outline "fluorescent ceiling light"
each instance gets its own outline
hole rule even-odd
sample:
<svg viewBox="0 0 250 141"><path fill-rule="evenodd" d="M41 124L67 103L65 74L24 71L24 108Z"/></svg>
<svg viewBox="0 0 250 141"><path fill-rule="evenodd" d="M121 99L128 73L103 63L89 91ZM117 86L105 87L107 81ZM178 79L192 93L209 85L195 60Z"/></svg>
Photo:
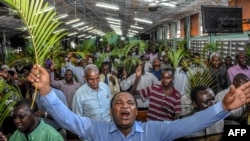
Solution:
<svg viewBox="0 0 250 141"><path fill-rule="evenodd" d="M111 21L120 22L120 19L108 18L106 18L106 20Z"/></svg>
<svg viewBox="0 0 250 141"><path fill-rule="evenodd" d="M47 12L56 8L53 6L48 6L47 8L43 10L38 12L37 14L39 14Z"/></svg>
<svg viewBox="0 0 250 141"><path fill-rule="evenodd" d="M77 32L73 32L73 33L68 34L68 36L72 36L77 34Z"/></svg>
<svg viewBox="0 0 250 141"><path fill-rule="evenodd" d="M153 22L145 19L135 18L134 19L135 21L147 23L152 24Z"/></svg>
<svg viewBox="0 0 250 141"><path fill-rule="evenodd" d="M93 36L91 35L88 36L84 38L89 38Z"/></svg>
<svg viewBox="0 0 250 141"><path fill-rule="evenodd" d="M140 33L139 32L134 30L130 30L130 32L136 33Z"/></svg>
<svg viewBox="0 0 250 141"><path fill-rule="evenodd" d="M65 28L61 28L61 29L56 30L52 33L55 34L61 31L65 31L66 29Z"/></svg>
<svg viewBox="0 0 250 141"><path fill-rule="evenodd" d="M66 13L58 15L52 20L60 19L64 19L62 18L68 17L68 14Z"/></svg>
<svg viewBox="0 0 250 141"><path fill-rule="evenodd" d="M93 29L93 27L88 27L90 28L85 29L85 31Z"/></svg>
<svg viewBox="0 0 250 141"><path fill-rule="evenodd" d="M136 26L131 25L131 28L141 29L141 30L145 28L137 26Z"/></svg>
<svg viewBox="0 0 250 141"><path fill-rule="evenodd" d="M78 18L74 19L73 19L65 23L66 25L74 23L80 21L80 19Z"/></svg>
<svg viewBox="0 0 250 141"><path fill-rule="evenodd" d="M80 26L84 24L84 22L81 22L77 23L71 26L74 28Z"/></svg>
<svg viewBox="0 0 250 141"><path fill-rule="evenodd" d="M109 24L121 25L121 23L117 22L108 21Z"/></svg>
<svg viewBox="0 0 250 141"><path fill-rule="evenodd" d="M86 26L79 28L78 31L83 30L89 27L90 26Z"/></svg>
<svg viewBox="0 0 250 141"><path fill-rule="evenodd" d="M109 9L118 10L119 10L119 7L117 5L107 4L109 3L105 3L99 2L101 3L96 3L96 6Z"/></svg>
<svg viewBox="0 0 250 141"><path fill-rule="evenodd" d="M86 35L84 34L80 35L79 34L78 38L84 37Z"/></svg>
<svg viewBox="0 0 250 141"><path fill-rule="evenodd" d="M160 4L164 5L163 6L176 7L176 5L171 3L164 2Z"/></svg>

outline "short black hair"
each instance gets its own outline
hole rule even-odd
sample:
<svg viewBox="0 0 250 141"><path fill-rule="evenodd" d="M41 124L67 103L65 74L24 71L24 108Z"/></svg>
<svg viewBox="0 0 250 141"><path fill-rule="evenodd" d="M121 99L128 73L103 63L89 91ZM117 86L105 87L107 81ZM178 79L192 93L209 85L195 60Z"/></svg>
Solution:
<svg viewBox="0 0 250 141"><path fill-rule="evenodd" d="M110 102L110 107L111 109L113 105L112 104L116 96L121 94L124 93L130 94L134 99L134 100L136 104L136 108L137 106L137 102L135 97L132 93L124 91L122 91L117 93L112 97L112 98Z"/></svg>
<svg viewBox="0 0 250 141"><path fill-rule="evenodd" d="M174 77L175 69L171 68L164 68L162 71L161 76L165 73L170 71L172 73L172 77Z"/></svg>
<svg viewBox="0 0 250 141"><path fill-rule="evenodd" d="M199 85L191 89L191 94L190 92L191 100L192 101L196 101L198 96L197 93L200 91L208 89L210 87L203 85Z"/></svg>
<svg viewBox="0 0 250 141"><path fill-rule="evenodd" d="M21 106L25 106L29 107L29 110L31 114L33 114L38 111L38 107L35 101L32 108L31 105L32 107L32 100L30 99L22 99L16 103L15 106L16 107Z"/></svg>

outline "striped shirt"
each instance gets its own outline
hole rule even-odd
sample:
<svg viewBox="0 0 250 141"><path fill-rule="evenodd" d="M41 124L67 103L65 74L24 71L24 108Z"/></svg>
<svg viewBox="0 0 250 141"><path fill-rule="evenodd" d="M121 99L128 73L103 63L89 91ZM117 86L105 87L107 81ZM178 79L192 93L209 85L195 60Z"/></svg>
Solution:
<svg viewBox="0 0 250 141"><path fill-rule="evenodd" d="M161 120L159 121L168 120L172 120L174 119L174 115L177 114L181 113L181 97L178 91L172 86L172 92L170 95L166 96L163 90L162 84L157 84L159 85L153 85L144 89L139 90L142 98L144 99L149 98L149 106L147 116L147 120Z"/></svg>

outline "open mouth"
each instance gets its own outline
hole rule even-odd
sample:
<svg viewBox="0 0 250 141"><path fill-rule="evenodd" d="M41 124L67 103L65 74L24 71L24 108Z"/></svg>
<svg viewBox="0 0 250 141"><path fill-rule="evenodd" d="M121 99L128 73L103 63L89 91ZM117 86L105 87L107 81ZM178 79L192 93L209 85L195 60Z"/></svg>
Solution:
<svg viewBox="0 0 250 141"><path fill-rule="evenodd" d="M129 119L130 114L131 113L127 111L123 111L121 114L122 119L126 120Z"/></svg>

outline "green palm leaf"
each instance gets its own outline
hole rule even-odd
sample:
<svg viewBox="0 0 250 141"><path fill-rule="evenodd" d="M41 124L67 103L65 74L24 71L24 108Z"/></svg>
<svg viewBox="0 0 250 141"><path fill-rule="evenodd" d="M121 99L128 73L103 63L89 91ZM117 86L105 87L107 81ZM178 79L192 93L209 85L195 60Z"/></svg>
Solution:
<svg viewBox="0 0 250 141"><path fill-rule="evenodd" d="M44 65L45 60L48 55L49 52L51 47L53 47L55 43L59 41L66 33L62 34L62 31L56 32L58 33L53 34L54 30L61 24L58 20L52 20L54 19L56 14L55 11L51 10L47 12L42 12L48 7L48 3L44 3L44 1L42 0L3 0L3 2L10 6L12 8L17 11L18 16L19 16L23 23L28 29L28 33L30 34L32 43L34 48L34 57L37 64Z"/></svg>
<svg viewBox="0 0 250 141"><path fill-rule="evenodd" d="M60 39L67 33L62 33L63 31L62 30L54 34L53 33L56 29L61 24L58 20L54 20L56 13L53 9L47 12L44 11L48 7L48 3L44 3L44 1L42 0L1 0L11 8L15 10L23 23L27 28L27 31L31 37L31 39L32 45L34 49L34 53L35 63L44 66L45 61L49 55L48 55L50 52L50 48L53 48L56 43L60 41ZM35 90L33 102L31 107L33 107L34 102L36 98L37 91L37 87Z"/></svg>

